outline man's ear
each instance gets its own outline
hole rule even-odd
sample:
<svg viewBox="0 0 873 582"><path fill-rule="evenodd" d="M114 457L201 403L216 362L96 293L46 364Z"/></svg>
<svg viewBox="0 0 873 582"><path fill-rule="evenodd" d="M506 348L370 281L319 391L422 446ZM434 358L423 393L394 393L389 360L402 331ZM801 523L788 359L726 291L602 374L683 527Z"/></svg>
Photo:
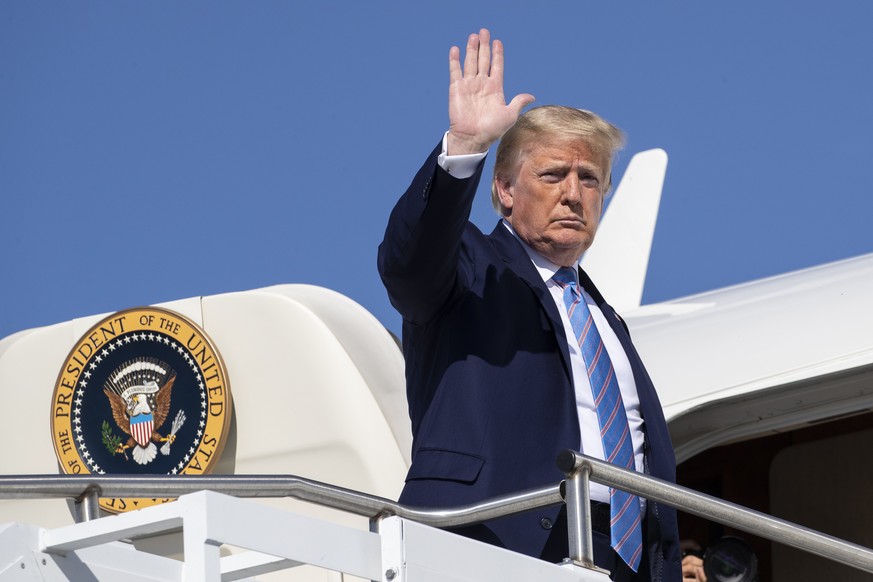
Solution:
<svg viewBox="0 0 873 582"><path fill-rule="evenodd" d="M513 204L513 189L511 183L501 176L495 176L495 184L499 201L502 206L507 212L511 212Z"/></svg>

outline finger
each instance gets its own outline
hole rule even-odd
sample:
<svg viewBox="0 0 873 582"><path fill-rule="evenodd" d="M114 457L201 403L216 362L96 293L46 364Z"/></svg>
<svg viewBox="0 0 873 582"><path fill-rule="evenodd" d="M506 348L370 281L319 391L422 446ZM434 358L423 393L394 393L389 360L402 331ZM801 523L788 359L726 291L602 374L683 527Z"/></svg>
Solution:
<svg viewBox="0 0 873 582"><path fill-rule="evenodd" d="M480 41L478 35L474 34L471 34L468 39L465 57L463 74L467 77L476 76L478 73L478 69L477 65Z"/></svg>
<svg viewBox="0 0 873 582"><path fill-rule="evenodd" d="M480 30L479 37L478 71L480 75L488 76L491 65L491 56L490 33L488 29L484 28Z"/></svg>
<svg viewBox="0 0 873 582"><path fill-rule="evenodd" d="M450 83L462 79L462 72L460 62L460 49L456 46L452 46L450 50L449 61Z"/></svg>
<svg viewBox="0 0 873 582"><path fill-rule="evenodd" d="M490 69L490 77L502 84L503 80L504 62L504 48L502 42L499 40L493 40L493 54Z"/></svg>
<svg viewBox="0 0 873 582"><path fill-rule="evenodd" d="M535 97L530 94L519 94L514 97L508 106L511 109L517 118L520 115L523 109L535 101Z"/></svg>

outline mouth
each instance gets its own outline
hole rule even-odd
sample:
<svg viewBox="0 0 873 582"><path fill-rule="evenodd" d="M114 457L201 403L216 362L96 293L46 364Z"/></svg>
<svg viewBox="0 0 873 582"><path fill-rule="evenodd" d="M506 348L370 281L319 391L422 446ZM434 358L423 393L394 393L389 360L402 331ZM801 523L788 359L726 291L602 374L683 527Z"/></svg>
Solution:
<svg viewBox="0 0 873 582"><path fill-rule="evenodd" d="M576 228L580 228L584 225L584 221L579 217L575 216L569 217L562 217L554 220L553 222L563 227Z"/></svg>

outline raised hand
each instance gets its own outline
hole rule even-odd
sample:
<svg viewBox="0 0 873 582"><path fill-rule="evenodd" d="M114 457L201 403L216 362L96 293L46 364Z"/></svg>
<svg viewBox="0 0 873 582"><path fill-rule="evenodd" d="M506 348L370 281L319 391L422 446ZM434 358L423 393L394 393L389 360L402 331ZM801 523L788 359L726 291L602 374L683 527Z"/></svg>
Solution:
<svg viewBox="0 0 873 582"><path fill-rule="evenodd" d="M460 60L460 49L454 45L450 50L449 61L450 82L449 93L449 115L450 125L447 144L447 154L454 155L484 152L514 124L524 107L533 102L535 98L529 94L518 94L507 105L503 90L504 55L502 41L494 40L492 49L489 30L482 28L478 34L471 34L468 39L463 69Z"/></svg>

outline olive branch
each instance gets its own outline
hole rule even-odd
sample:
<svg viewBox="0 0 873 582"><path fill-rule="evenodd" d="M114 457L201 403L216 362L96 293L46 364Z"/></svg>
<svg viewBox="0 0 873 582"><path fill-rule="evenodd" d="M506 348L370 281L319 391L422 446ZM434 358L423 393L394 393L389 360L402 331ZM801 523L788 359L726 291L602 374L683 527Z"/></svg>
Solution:
<svg viewBox="0 0 873 582"><path fill-rule="evenodd" d="M114 434L113 433L108 422L104 420L102 424L102 429L101 434L103 443L107 449L113 456L118 453L121 446L121 438ZM125 459L127 457L126 452L124 452Z"/></svg>

